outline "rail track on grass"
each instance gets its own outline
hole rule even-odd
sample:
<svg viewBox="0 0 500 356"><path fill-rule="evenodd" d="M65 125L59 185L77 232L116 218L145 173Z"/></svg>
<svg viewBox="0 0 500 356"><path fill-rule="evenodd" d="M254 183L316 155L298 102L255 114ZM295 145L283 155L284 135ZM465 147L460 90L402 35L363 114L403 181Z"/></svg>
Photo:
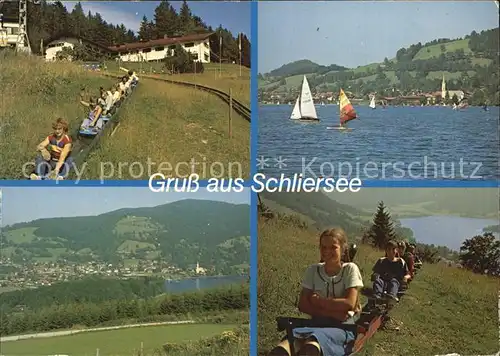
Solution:
<svg viewBox="0 0 500 356"><path fill-rule="evenodd" d="M87 158L91 150L95 148L103 137L112 135L116 130L120 123L117 110L112 119L107 122L99 133L92 137L87 137L79 135L79 127L75 130L69 130L73 141L72 156L76 167L80 169ZM207 92L216 96L223 101L229 106L232 104L232 108L236 113L249 122L251 122L251 110L245 105L239 101L233 98L227 93L221 90L207 86L193 83L145 75L140 78L149 79L182 86L188 87ZM119 79L120 75L105 73L101 73L102 76ZM120 106L120 108L130 100L130 95ZM72 169L70 176L74 176L76 172ZM24 173L19 179L26 179ZM136 89L135 87L132 94Z"/></svg>
<svg viewBox="0 0 500 356"><path fill-rule="evenodd" d="M189 87L193 88L210 93L218 97L230 106L231 98L229 94L221 90L207 86L199 84L157 77L149 75L145 75L140 78L153 79L151 80L161 81L173 84ZM239 114L243 118L249 122L251 122L251 110L245 105L236 99L232 98L232 102L233 110Z"/></svg>

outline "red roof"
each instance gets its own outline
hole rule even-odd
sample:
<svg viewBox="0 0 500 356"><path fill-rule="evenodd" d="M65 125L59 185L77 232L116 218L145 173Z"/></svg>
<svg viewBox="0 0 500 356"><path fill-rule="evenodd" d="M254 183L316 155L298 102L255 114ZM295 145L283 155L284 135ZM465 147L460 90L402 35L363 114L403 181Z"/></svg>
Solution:
<svg viewBox="0 0 500 356"><path fill-rule="evenodd" d="M200 41L204 40L211 36L213 33L194 34L185 36L164 38L140 42L123 44L116 46L108 47L112 50L120 52L126 52L131 50L135 50L153 47L156 46L164 46L176 44L180 44L189 42Z"/></svg>

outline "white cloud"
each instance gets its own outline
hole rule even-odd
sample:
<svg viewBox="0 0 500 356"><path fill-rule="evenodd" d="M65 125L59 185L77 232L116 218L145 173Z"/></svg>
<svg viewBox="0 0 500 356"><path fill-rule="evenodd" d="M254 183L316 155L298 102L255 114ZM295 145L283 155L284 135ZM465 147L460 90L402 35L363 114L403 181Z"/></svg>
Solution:
<svg viewBox="0 0 500 356"><path fill-rule="evenodd" d="M123 23L126 28L136 32L139 30L141 21L143 16L137 12L131 13L121 10L117 9L112 6L108 4L101 4L94 2L87 3L83 1L79 4L81 4L84 12L86 14L90 11L92 14L99 13L106 22L114 25L118 25ZM63 4L70 13L75 6L76 2L63 2ZM119 6L120 2L114 2L115 6Z"/></svg>

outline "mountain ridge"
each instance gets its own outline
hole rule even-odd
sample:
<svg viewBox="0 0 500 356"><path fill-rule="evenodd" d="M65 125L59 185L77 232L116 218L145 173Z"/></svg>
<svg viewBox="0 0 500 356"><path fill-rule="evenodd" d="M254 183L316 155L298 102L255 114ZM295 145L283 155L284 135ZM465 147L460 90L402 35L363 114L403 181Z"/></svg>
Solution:
<svg viewBox="0 0 500 356"><path fill-rule="evenodd" d="M315 100L332 101L333 97L318 97L320 93L338 93L340 88L349 89L351 99L367 99L370 94L375 93L381 97L398 97L419 95L423 93L434 96L441 90L441 80L445 77L449 91L463 91L470 105L500 105L500 91L498 87L500 60L498 54L500 50L498 41L499 35L499 27L479 32L474 31L457 40L438 39L422 44L421 42L400 48L392 59L385 58L382 62L376 62L363 66L336 71L322 72L316 63L310 61L307 67L310 73L295 62L284 64L279 69L285 67L288 75L273 76L274 70L264 74L259 74L259 102L294 102L304 74L306 76ZM423 105L426 97L422 96ZM453 99L451 93L449 100Z"/></svg>
<svg viewBox="0 0 500 356"><path fill-rule="evenodd" d="M28 223L19 223L3 229L0 242L6 257L22 262L23 259L34 260L65 260L77 262L85 262L99 260L114 262L132 258L150 260L161 259L184 270L197 261L207 266L213 266L219 271L244 264L249 265L250 222L249 218L250 206L246 204L235 204L217 201L187 199L154 207L124 208L94 216L39 219Z"/></svg>

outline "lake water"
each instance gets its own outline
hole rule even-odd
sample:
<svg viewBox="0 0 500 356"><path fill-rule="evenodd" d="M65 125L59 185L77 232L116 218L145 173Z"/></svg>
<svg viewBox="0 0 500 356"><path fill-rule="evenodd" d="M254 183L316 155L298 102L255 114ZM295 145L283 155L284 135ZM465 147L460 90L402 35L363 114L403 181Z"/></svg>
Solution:
<svg viewBox="0 0 500 356"><path fill-rule="evenodd" d="M392 107L371 109L367 106L354 106L360 118L352 121L347 125L354 131L346 132L326 129L339 124L339 107L335 105L316 106L318 117L322 120L318 123L305 123L289 120L293 105L264 105L259 108L259 122L258 157L263 157L267 160L265 165L258 165L259 171L270 177L278 177L283 173L288 176L298 173L308 176L339 176L339 172L344 176L358 177L362 179L470 179L480 175L482 179L498 179L499 141L498 133L499 107L491 107L485 112L481 108L471 107L457 112L448 107ZM478 165L469 162L478 162L482 164L477 172L473 172ZM462 174L460 170L460 162L462 158L463 163ZM277 162L280 156L284 165ZM310 171L305 168L312 162ZM349 164L352 170L349 175ZM436 163L436 169L432 163Z"/></svg>
<svg viewBox="0 0 500 356"><path fill-rule="evenodd" d="M402 226L412 229L417 242L445 246L454 250L459 251L460 247L465 240L477 235L482 235L485 227L492 225L498 225L500 221L493 219L489 219L467 218L451 216L429 216L427 217L405 218L400 219Z"/></svg>
<svg viewBox="0 0 500 356"><path fill-rule="evenodd" d="M243 284L248 280L248 276L210 276L193 278L189 278L178 280L165 280L165 291L168 293L181 293L194 291L199 290L210 289L218 287L225 286L232 284Z"/></svg>

